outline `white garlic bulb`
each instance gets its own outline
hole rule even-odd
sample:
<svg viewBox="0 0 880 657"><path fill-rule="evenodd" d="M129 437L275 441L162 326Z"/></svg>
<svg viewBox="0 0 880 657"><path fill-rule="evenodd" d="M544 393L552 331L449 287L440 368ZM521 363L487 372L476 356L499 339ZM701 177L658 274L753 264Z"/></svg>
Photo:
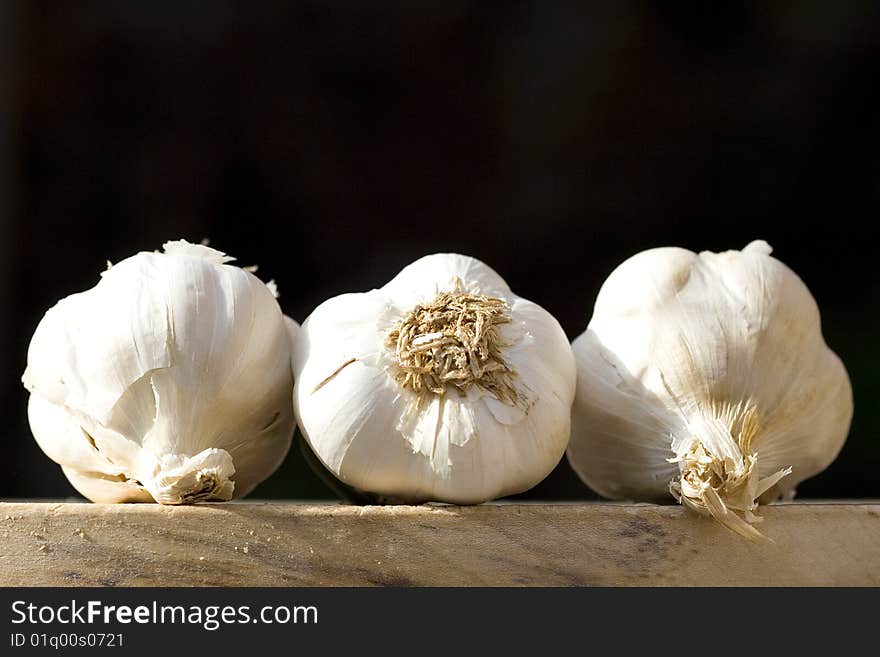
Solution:
<svg viewBox="0 0 880 657"><path fill-rule="evenodd" d="M516 296L498 274L477 259L453 254L435 254L412 263L382 288L365 293L340 295L321 304L303 324L294 348L295 387L294 404L301 431L323 464L342 481L358 489L402 501L435 501L477 503L529 489L543 479L562 458L570 430L570 411L575 389L575 363L568 340L555 318L535 304Z"/></svg>
<svg viewBox="0 0 880 657"><path fill-rule="evenodd" d="M294 321L284 318L274 296L274 284L265 284L246 270L226 263L234 259L206 246L180 241L165 243L163 253L142 252L108 268L95 288L63 299L44 315L31 341L23 382L30 392L29 419L34 436L44 452L61 466L76 490L96 502L154 501L170 505L244 495L276 469L289 448L295 421L291 401L293 380L290 357Z"/></svg>
<svg viewBox="0 0 880 657"><path fill-rule="evenodd" d="M658 501L671 495L694 510L714 517L729 528L751 538L759 535L754 526L758 502L792 494L797 484L831 464L846 438L853 410L851 387L844 366L822 339L818 307L805 285L790 269L772 257L767 243L757 240L741 251L696 254L680 248L660 248L639 253L621 264L602 286L588 330L573 342L578 368L578 384L568 458L575 471L592 488L608 498Z"/></svg>

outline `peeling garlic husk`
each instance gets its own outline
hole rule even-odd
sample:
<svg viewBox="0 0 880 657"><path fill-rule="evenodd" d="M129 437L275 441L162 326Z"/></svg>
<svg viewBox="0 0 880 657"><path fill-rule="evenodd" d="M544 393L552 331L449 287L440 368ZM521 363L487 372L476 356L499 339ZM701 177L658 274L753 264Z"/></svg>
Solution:
<svg viewBox="0 0 880 657"><path fill-rule="evenodd" d="M757 538L758 504L793 495L796 484L824 470L833 461L846 439L853 411L852 389L843 363L824 343L817 305L801 279L771 255L770 246L757 240L740 251L694 253L680 248L657 248L637 254L619 266L603 285L587 330L572 343L578 366L578 388L573 410L573 431L567 453L570 464L586 484L608 498L658 501L672 497L701 514L711 516L742 536Z"/></svg>
<svg viewBox="0 0 880 657"><path fill-rule="evenodd" d="M455 254L428 255L406 267L384 287L365 293L340 295L321 304L303 324L294 346L295 391L294 404L300 429L322 464L346 485L396 501L434 501L473 504L524 491L541 481L562 459L570 430L570 411L575 389L575 364L570 345L558 322L538 305L514 295L499 275L477 259Z"/></svg>
<svg viewBox="0 0 880 657"><path fill-rule="evenodd" d="M289 448L295 422L292 405L291 340L298 327L294 321L283 316L275 298L274 283L264 283L244 269L226 263L235 259L211 248L182 241L166 242L163 253L142 252L108 268L95 288L64 298L46 313L31 340L23 383L30 392L28 414L33 435L44 452L60 465L73 487L92 501L106 503L129 502L190 503L244 496L277 468Z"/></svg>

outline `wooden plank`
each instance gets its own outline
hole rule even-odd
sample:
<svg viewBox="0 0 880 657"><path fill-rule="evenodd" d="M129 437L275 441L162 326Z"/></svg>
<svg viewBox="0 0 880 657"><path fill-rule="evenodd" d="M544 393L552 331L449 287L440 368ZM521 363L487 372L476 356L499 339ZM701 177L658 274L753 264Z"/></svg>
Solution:
<svg viewBox="0 0 880 657"><path fill-rule="evenodd" d="M154 586L515 585L772 585L880 585L880 503L778 505L763 508L762 530L774 542L752 543L678 506L610 504L544 505L490 504L478 506L363 507L282 503L235 503L177 507L59 503L0 503L0 586Z"/></svg>

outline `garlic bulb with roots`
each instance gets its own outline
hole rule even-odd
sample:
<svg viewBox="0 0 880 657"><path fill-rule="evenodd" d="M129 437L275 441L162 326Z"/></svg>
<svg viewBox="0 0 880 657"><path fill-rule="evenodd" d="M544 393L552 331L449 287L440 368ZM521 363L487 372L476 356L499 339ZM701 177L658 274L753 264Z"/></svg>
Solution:
<svg viewBox="0 0 880 657"><path fill-rule="evenodd" d="M32 432L43 451L59 464L75 488L94 502L154 501L165 504L227 499L245 494L275 470L288 450L295 422L291 400L293 381L290 357L295 322L283 316L275 299L274 284L265 284L248 271L226 263L234 259L209 247L180 241L165 243L163 254L142 252L108 268L95 288L63 299L45 314L31 341L23 382L30 393L29 416Z"/></svg>
<svg viewBox="0 0 880 657"><path fill-rule="evenodd" d="M826 468L839 452L848 432L853 408L851 388L844 366L823 340L818 309L806 286L790 269L772 257L767 243L757 240L740 251L696 254L680 248L659 248L639 253L621 264L602 285L588 329L572 343L578 365L578 385L568 457L573 468L590 487L609 498L644 500L674 499L748 537L757 537L757 504L793 494L796 484Z"/></svg>
<svg viewBox="0 0 880 657"><path fill-rule="evenodd" d="M322 464L344 483L360 490L400 501L435 501L476 503L527 490L542 480L562 458L568 438L575 383L574 359L568 340L556 320L538 305L514 295L501 277L482 262L462 255L436 253L412 263L380 290L338 296L321 304L303 324L294 348L295 389L294 404L301 431Z"/></svg>

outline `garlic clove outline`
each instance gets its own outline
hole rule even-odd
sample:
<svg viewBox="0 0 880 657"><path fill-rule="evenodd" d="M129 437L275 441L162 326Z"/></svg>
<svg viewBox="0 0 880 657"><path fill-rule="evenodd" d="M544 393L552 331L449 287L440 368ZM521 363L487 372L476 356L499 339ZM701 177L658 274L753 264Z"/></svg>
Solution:
<svg viewBox="0 0 880 657"><path fill-rule="evenodd" d="M292 403L291 336L297 324L283 316L275 299L274 284L265 284L247 270L227 264L234 259L209 247L180 241L165 243L164 253L139 253L105 270L97 286L62 300L46 313L31 341L23 382L30 392L29 414L32 430L41 448L62 466L72 485L94 502L153 501L169 504L228 499L246 494L280 464L290 444L294 422Z"/></svg>
<svg viewBox="0 0 880 657"><path fill-rule="evenodd" d="M294 347L295 390L294 403L301 431L323 466L349 486L388 498L414 502L430 500L472 504L529 489L546 476L561 459L568 437L575 380L574 361L569 342L555 318L538 306L515 295L499 275L479 260L456 254L434 254L411 263L382 288L359 294L346 294L324 301L305 321ZM483 335L480 355L462 346L477 334Z"/></svg>
<svg viewBox="0 0 880 657"><path fill-rule="evenodd" d="M693 253L679 248L653 249L636 255L619 266L602 286L587 330L572 343L578 365L578 390L573 410L573 433L567 452L569 462L585 483L608 498L656 501L674 497L697 512L714 517L735 532L756 539L757 505L793 495L797 483L827 468L839 451L848 432L853 410L851 385L841 360L824 344L816 301L795 273L770 255L770 246L759 240L738 251Z"/></svg>

